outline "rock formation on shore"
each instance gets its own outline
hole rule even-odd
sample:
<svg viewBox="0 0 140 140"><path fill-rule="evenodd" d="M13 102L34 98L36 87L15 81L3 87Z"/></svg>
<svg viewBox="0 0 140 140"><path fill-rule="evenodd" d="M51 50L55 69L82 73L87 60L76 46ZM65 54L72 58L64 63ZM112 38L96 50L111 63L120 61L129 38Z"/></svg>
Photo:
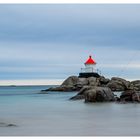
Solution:
<svg viewBox="0 0 140 140"><path fill-rule="evenodd" d="M69 76L60 86L57 87L53 87L42 91L41 93L45 93L45 94L49 91L63 91L67 92L78 91L78 94L70 99L72 100L85 99L85 102L91 102L116 101L116 100L125 102L130 101L135 101L140 102L140 80L133 81L131 82L121 78L117 77L113 77L110 79L103 77L105 76L101 76L98 78L94 77L84 78L80 78L76 76ZM118 98L114 95L113 91L118 91L122 92L120 98Z"/></svg>
<svg viewBox="0 0 140 140"><path fill-rule="evenodd" d="M77 95L71 98L73 100L81 99L85 99L85 102L96 102L111 101L115 101L115 97L113 93L110 88L106 87L89 86L84 86L79 92Z"/></svg>
<svg viewBox="0 0 140 140"><path fill-rule="evenodd" d="M140 102L140 91L132 90L127 90L123 92L122 93L119 100L121 101L119 102Z"/></svg>

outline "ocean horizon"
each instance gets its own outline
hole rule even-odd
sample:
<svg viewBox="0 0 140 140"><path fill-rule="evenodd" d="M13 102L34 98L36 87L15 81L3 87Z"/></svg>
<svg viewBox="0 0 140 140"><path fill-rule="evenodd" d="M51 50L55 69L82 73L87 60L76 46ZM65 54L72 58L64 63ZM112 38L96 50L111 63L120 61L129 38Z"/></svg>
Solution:
<svg viewBox="0 0 140 140"><path fill-rule="evenodd" d="M65 79L30 79L24 80L26 79L22 80L0 80L0 86L34 86L32 85L36 86L43 85L41 86L45 85L43 86L48 85L61 85L64 81L65 80L69 77L69 76ZM131 81L140 80L140 79L132 78L126 78L127 81ZM107 76L106 78L108 78ZM121 76L120 78L122 78Z"/></svg>
<svg viewBox="0 0 140 140"><path fill-rule="evenodd" d="M42 85L61 85L64 80L65 79L36 79L32 80L31 78L31 80L27 79L28 80L0 80L0 86L13 86L11 85L16 86L30 86L35 85L33 86Z"/></svg>

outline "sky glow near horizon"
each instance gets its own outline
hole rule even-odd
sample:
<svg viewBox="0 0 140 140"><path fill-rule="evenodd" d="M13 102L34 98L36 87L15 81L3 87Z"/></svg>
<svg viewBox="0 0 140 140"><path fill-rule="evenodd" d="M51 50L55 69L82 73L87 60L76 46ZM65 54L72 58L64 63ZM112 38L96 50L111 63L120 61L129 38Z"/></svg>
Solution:
<svg viewBox="0 0 140 140"><path fill-rule="evenodd" d="M140 5L138 4L129 5L125 4L121 5L117 4L112 5L104 4L99 5L95 4L86 4L82 5L78 4L59 4L53 5L49 4L37 5L32 4L28 5L25 4L21 5L0 5L0 53L0 80L35 80L40 79L44 80L47 79L64 79L71 75L78 75L81 67L84 67L84 63L90 54L91 54L97 63L97 68L101 70L102 74L107 77L118 76L130 79L140 79L140 38Z"/></svg>

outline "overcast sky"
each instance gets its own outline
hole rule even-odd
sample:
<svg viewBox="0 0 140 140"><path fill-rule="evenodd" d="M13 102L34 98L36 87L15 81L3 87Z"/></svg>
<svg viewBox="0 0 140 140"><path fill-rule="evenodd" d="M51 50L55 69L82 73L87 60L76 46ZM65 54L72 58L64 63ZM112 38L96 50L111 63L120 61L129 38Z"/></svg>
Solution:
<svg viewBox="0 0 140 140"><path fill-rule="evenodd" d="M91 54L97 63L97 68L101 70L102 74L108 77L117 76L140 79L140 13L140 5L125 4L121 5L111 5L104 4L100 5L92 4L85 5L67 4L68 5L60 4L52 5L48 4L38 5L5 5L1 4L0 7L0 80L35 79L64 79L71 75L76 75L80 72L80 68L84 67L84 63L90 54Z"/></svg>

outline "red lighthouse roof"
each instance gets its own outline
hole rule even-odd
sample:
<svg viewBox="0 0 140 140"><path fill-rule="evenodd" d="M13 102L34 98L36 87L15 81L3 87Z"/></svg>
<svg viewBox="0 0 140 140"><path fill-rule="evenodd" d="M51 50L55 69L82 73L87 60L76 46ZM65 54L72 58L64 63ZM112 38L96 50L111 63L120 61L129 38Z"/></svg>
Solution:
<svg viewBox="0 0 140 140"><path fill-rule="evenodd" d="M96 63L92 58L92 56L89 56L88 60L84 63L87 64L96 64Z"/></svg>

